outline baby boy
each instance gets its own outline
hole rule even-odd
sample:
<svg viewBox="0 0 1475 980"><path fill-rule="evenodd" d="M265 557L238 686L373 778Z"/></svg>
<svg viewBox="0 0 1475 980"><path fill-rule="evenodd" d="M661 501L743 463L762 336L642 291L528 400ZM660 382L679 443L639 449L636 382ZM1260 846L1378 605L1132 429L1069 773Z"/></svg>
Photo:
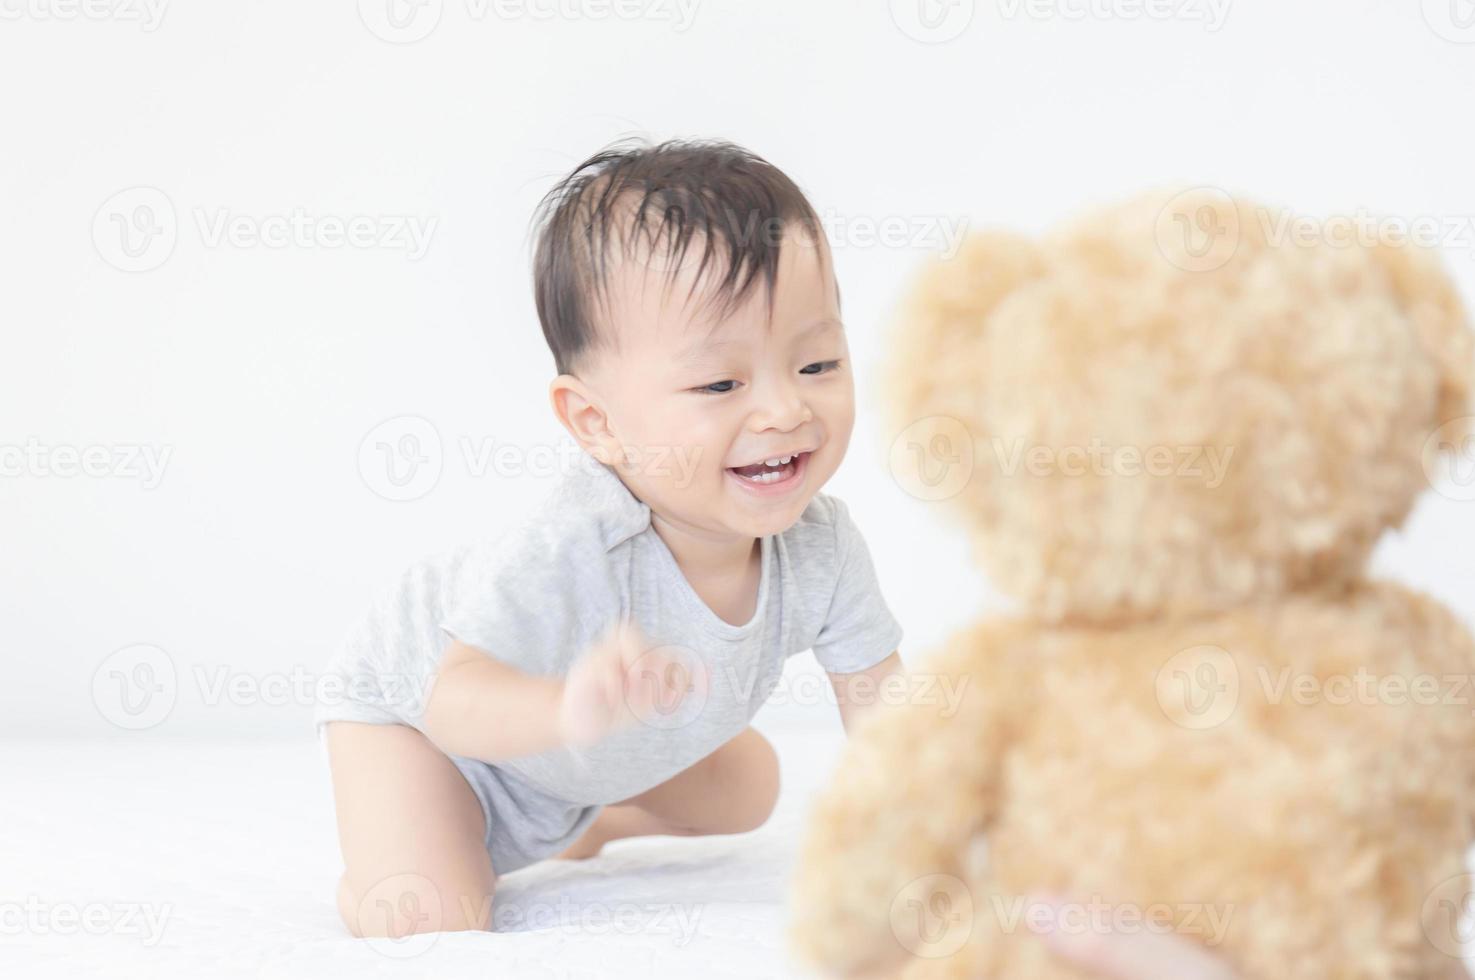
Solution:
<svg viewBox="0 0 1475 980"><path fill-rule="evenodd" d="M796 184L767 162L727 142L673 141L655 146L619 144L578 165L539 207L534 272L537 311L558 372L550 387L551 409L582 451L544 502L505 533L414 565L380 597L332 662L348 696L320 701L315 721L328 753L344 862L337 903L347 927L358 937L489 928L496 877L549 857L591 857L609 840L642 835L728 834L752 830L768 819L779 789L774 749L748 723L780 681L786 657L811 649L830 678L846 729L872 699L855 696L903 673L897 650L902 631L880 593L868 549L841 500L819 492L844 458L854 421L854 383L831 258L818 218Z"/></svg>

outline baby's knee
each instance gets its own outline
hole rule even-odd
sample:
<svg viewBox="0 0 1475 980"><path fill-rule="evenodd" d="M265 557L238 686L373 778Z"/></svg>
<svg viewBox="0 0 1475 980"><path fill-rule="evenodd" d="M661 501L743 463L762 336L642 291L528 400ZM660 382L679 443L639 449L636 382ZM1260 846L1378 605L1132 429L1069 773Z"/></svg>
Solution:
<svg viewBox="0 0 1475 980"><path fill-rule="evenodd" d="M758 829L767 821L774 811L780 790L780 770L778 756L770 742L754 729L749 729L744 747L743 774L741 779L743 804L739 809L738 821L743 831Z"/></svg>
<svg viewBox="0 0 1475 980"><path fill-rule="evenodd" d="M384 878L363 889L355 887L346 872L339 880L337 903L340 916L350 933L358 938L401 938L414 934L447 931L486 931L491 925L494 886L455 875L438 876L438 881L419 873L404 873Z"/></svg>

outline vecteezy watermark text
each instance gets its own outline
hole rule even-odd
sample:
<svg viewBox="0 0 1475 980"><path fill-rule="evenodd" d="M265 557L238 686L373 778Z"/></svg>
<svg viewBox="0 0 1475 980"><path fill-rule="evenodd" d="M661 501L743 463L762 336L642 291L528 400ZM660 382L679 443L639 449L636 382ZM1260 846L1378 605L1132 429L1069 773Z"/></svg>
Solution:
<svg viewBox="0 0 1475 980"><path fill-rule="evenodd" d="M206 247L215 248L223 244L238 248L264 247L269 248L335 249L339 248L401 250L411 262L424 258L438 221L435 216L397 215L315 215L298 206L281 214L259 215L237 213L225 208L214 209L194 208L192 214L201 240Z"/></svg>
<svg viewBox="0 0 1475 980"><path fill-rule="evenodd" d="M102 718L120 729L138 731L157 727L171 715L183 695L206 708L332 707L366 702L393 712L415 713L427 702L434 675L395 671L370 666L316 671L297 664L282 670L246 671L227 664L192 664L188 673L180 671L171 655L154 644L135 644L116 650L101 661L92 678L92 703Z"/></svg>
<svg viewBox="0 0 1475 980"><path fill-rule="evenodd" d="M437 425L422 416L404 415L385 420L366 433L358 448L357 461L360 477L368 490L388 501L403 502L423 498L437 486L447 464L447 448ZM466 473L475 478L542 478L606 465L574 442L524 444L463 435L456 438L454 460L458 460ZM623 470L674 481L679 488L690 486L703 456L701 446L628 445L621 447L618 463Z"/></svg>
<svg viewBox="0 0 1475 980"><path fill-rule="evenodd" d="M1036 20L1098 21L1178 21L1202 24L1207 32L1217 32L1224 26L1234 0L997 0L1000 16L1011 21L1023 17Z"/></svg>
<svg viewBox="0 0 1475 980"><path fill-rule="evenodd" d="M1229 721L1248 693L1258 690L1257 702L1269 706L1389 707L1460 707L1475 715L1475 675L1456 672L1380 672L1361 665L1351 672L1300 672L1289 666L1271 667L1260 663L1247 672L1229 650L1210 643L1183 649L1166 660L1155 676L1157 703L1170 720L1186 729L1211 730Z"/></svg>
<svg viewBox="0 0 1475 980"><path fill-rule="evenodd" d="M1410 246L1462 251L1475 257L1475 214L1441 213L1379 214L1363 209L1321 216L1238 202L1223 188L1206 186L1191 188L1173 196L1160 210L1154 233L1159 252L1172 264L1188 272L1213 272L1234 259L1242 240L1253 231L1270 246L1308 248L1317 246L1342 249Z"/></svg>
<svg viewBox="0 0 1475 980"><path fill-rule="evenodd" d="M1217 32L1224 26L1234 0L993 0L998 17L1006 22L1020 19L1062 21L1178 22L1202 25L1207 32ZM911 39L930 44L947 43L968 31L982 2L978 0L889 0L890 14L895 26Z"/></svg>
<svg viewBox="0 0 1475 980"><path fill-rule="evenodd" d="M425 257L439 223L436 216L388 213L343 214L311 211L299 206L263 214L245 212L226 207L192 207L188 214L202 248L334 251L338 250L400 252L411 262ZM99 255L111 266L125 272L146 272L160 267L173 255L180 233L180 220L171 197L157 187L137 186L114 193L94 213L91 238Z"/></svg>
<svg viewBox="0 0 1475 980"><path fill-rule="evenodd" d="M1191 445L1109 446L1101 438L1093 438L1089 445L1060 447L1028 444L1023 438L1007 441L996 437L991 442L1001 475L1011 477L1021 472L1038 477L1059 475L1067 477L1094 476L1205 478L1203 486L1215 490L1222 484L1236 449L1232 446Z"/></svg>
<svg viewBox="0 0 1475 980"><path fill-rule="evenodd" d="M173 451L173 446L129 443L79 445L67 444L47 444L32 436L23 444L0 444L0 478L74 478L80 476L98 479L110 478L136 480L144 490L153 490L161 483Z"/></svg>
<svg viewBox="0 0 1475 980"><path fill-rule="evenodd" d="M47 902L34 895L18 901L0 901L0 936L47 935L70 936L81 934L140 937L143 946L150 947L158 944L173 912L172 904L157 905L145 902Z"/></svg>
<svg viewBox="0 0 1475 980"><path fill-rule="evenodd" d="M640 21L667 25L678 34L690 28L696 17L701 0L461 0L459 15L470 23L480 24L490 19L500 22L529 21L603 22L613 20L630 23ZM439 27L448 4L443 0L358 0L358 13L363 24L375 37L393 44L410 44L426 39Z"/></svg>
<svg viewBox="0 0 1475 980"><path fill-rule="evenodd" d="M1085 901L1049 897L988 894L986 902L976 899L971 887L956 875L936 872L911 880L894 894L890 909L891 930L899 943L916 957L932 959L951 956L966 943L983 916L991 916L994 924L989 928L1006 934L1051 931L1062 934L1127 935L1144 933L1200 936L1204 945L1212 947L1224 943L1236 908L1230 903L1181 902L1136 903L1108 901L1098 894Z"/></svg>
<svg viewBox="0 0 1475 980"><path fill-rule="evenodd" d="M55 21L68 22L78 20L136 23L143 32L151 33L161 25L170 0L0 0L0 21Z"/></svg>

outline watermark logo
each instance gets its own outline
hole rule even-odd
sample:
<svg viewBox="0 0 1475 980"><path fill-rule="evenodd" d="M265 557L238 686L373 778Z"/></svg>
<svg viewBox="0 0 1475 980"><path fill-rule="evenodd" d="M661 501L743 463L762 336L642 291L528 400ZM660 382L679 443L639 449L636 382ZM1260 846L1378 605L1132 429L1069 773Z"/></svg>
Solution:
<svg viewBox="0 0 1475 980"><path fill-rule="evenodd" d="M176 703L178 690L177 673L173 661L164 650L149 644L136 644L116 651L103 660L94 673L92 681L92 695L94 706L105 719L120 728L135 731L152 728L166 719Z"/></svg>
<svg viewBox="0 0 1475 980"><path fill-rule="evenodd" d="M1175 267L1188 272L1208 272L1221 268L1233 258L1239 246L1241 234L1239 212L1231 196L1224 190L1213 187L1200 187L1183 191L1169 200L1157 215L1154 228L1154 239L1159 252Z"/></svg>
<svg viewBox="0 0 1475 980"><path fill-rule="evenodd" d="M276 213L249 214L222 207L194 207L189 210L190 223L203 248L339 250L402 252L411 263L426 257L439 220L434 216L391 214L315 214L300 206ZM146 272L159 268L172 256L180 235L180 222L171 198L157 187L137 186L115 193L94 212L91 237L98 254L110 265L124 272Z"/></svg>
<svg viewBox="0 0 1475 980"><path fill-rule="evenodd" d="M982 455L964 422L949 416L931 416L910 424L891 443L888 462L892 477L903 490L919 499L932 501L950 498L964 489L980 464L1004 479L1027 477L1039 479L1096 477L1176 479L1217 491L1226 481L1237 447L1199 444L1111 445L1098 436L1081 445L1051 445L1031 443L1023 438L992 437Z"/></svg>
<svg viewBox="0 0 1475 980"><path fill-rule="evenodd" d="M414 43L429 36L439 24L443 13L443 0L358 0L358 14L363 24L377 37L389 43L400 44Z"/></svg>
<svg viewBox="0 0 1475 980"><path fill-rule="evenodd" d="M1425 21L1438 36L1453 43L1466 44L1475 43L1475 0L1422 0L1422 10Z"/></svg>
<svg viewBox="0 0 1475 980"><path fill-rule="evenodd" d="M677 489L686 489L697 479L705 447L623 444L608 452L600 446L588 451L573 441L524 444L482 436L459 435L447 444L436 425L423 417L408 414L382 421L366 434L358 448L358 470L367 489L389 501L408 501L424 497L435 488L447 465L459 465L470 478L546 478L574 472L597 474L607 466L655 480L671 481Z"/></svg>
<svg viewBox="0 0 1475 980"><path fill-rule="evenodd" d="M890 13L893 23L907 36L921 43L941 44L961 36L971 24L976 12L974 0L890 0Z"/></svg>
<svg viewBox="0 0 1475 980"><path fill-rule="evenodd" d="M1233 656L1219 646L1201 645L1178 652L1164 664L1156 676L1157 700L1168 718L1183 728L1202 730L1221 726L1238 707L1248 684L1258 693L1257 705L1306 707L1471 708L1475 676L1467 673L1397 672L1379 673L1363 665L1350 672L1301 671L1287 665L1275 667L1262 663L1242 674Z"/></svg>
<svg viewBox="0 0 1475 980"><path fill-rule="evenodd" d="M677 645L662 645L644 651L627 667L627 683L625 689L626 706L633 716L646 726L661 730L678 730L694 722L705 710L711 686L709 669L703 660L691 649Z"/></svg>
<svg viewBox="0 0 1475 980"><path fill-rule="evenodd" d="M1464 874L1444 880L1427 896L1423 906L1421 919L1425 936L1436 949L1453 958L1460 959L1475 945L1475 876Z"/></svg>
<svg viewBox="0 0 1475 980"><path fill-rule="evenodd" d="M399 502L411 501L427 495L438 484L443 468L443 451L440 433L432 422L421 417L406 415L385 420L365 435L358 449L358 469L364 484L377 495L387 500Z"/></svg>
<svg viewBox="0 0 1475 980"><path fill-rule="evenodd" d="M1155 683L1157 701L1164 714L1173 722L1181 727L1194 730L1205 730L1217 727L1229 719L1238 705L1240 692L1240 674L1235 660L1227 650L1213 645L1200 645L1180 651L1170 658L1157 672Z"/></svg>
<svg viewBox="0 0 1475 980"><path fill-rule="evenodd" d="M145 272L159 267L172 255L178 236L176 213L170 198L160 189L149 186L135 186L118 192L104 202L93 215L92 238L98 254L111 266L125 272Z"/></svg>
<svg viewBox="0 0 1475 980"><path fill-rule="evenodd" d="M397 713L423 713L435 675L389 670L370 664L317 672L299 664L283 670L253 672L240 670L229 664L191 664L186 671L177 671L173 658L156 646L141 643L113 653L99 667L92 678L93 702L104 718L122 728L139 731L162 723L182 700L190 700L206 708L322 708L369 703Z"/></svg>
<svg viewBox="0 0 1475 980"><path fill-rule="evenodd" d="M382 879L364 892L355 911L355 922L367 945L383 956L394 959L406 959L421 955L436 943L444 918L440 892L431 880L419 874L403 873Z"/></svg>
<svg viewBox="0 0 1475 980"><path fill-rule="evenodd" d="M905 492L920 500L933 501L947 499L959 493L971 479L974 467L974 441L966 425L959 420L949 416L930 416L911 423L891 443L888 462L892 478Z"/></svg>
<svg viewBox="0 0 1475 980"><path fill-rule="evenodd" d="M1464 417L1447 422L1429 436L1422 449L1422 463L1426 477L1437 493L1451 500L1466 502L1475 500L1475 417Z"/></svg>
<svg viewBox="0 0 1475 980"><path fill-rule="evenodd" d="M1226 190L1203 186L1178 193L1159 211L1153 232L1159 252L1173 265L1187 272L1209 272L1222 267L1233 258L1252 224L1267 246L1279 248L1398 248L1407 247L1457 249L1475 254L1475 215L1461 214L1381 215L1361 208L1325 216L1298 214L1288 209L1251 205L1237 206Z"/></svg>
<svg viewBox="0 0 1475 980"><path fill-rule="evenodd" d="M974 925L975 910L971 892L961 879L949 874L931 874L912 880L897 893L890 906L890 921L893 934L900 944L913 955L926 959L944 958L957 953L970 938Z"/></svg>

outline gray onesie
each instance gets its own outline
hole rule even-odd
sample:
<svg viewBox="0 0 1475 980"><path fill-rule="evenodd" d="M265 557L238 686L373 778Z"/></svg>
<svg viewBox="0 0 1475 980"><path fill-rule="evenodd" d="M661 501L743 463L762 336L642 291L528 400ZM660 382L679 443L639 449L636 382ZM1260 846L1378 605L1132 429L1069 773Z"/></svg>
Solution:
<svg viewBox="0 0 1475 980"><path fill-rule="evenodd" d="M882 597L867 546L840 499L818 492L792 527L761 539L762 570L756 611L740 626L723 621L696 595L651 523L650 509L606 466L580 452L547 498L522 520L494 537L418 562L377 599L332 660L328 681L319 685L316 729L333 720L408 725L421 731L425 701L442 653L452 637L534 675L560 675L621 616L632 617L651 643L664 645L706 675L705 692L609 736L593 747L557 749L492 763L452 756L482 804L487 824L486 839L494 870L501 875L559 852L579 837L603 805L630 798L676 775L742 732L779 682L786 658L810 649L829 673L852 673L871 667L897 649L903 632Z"/></svg>

